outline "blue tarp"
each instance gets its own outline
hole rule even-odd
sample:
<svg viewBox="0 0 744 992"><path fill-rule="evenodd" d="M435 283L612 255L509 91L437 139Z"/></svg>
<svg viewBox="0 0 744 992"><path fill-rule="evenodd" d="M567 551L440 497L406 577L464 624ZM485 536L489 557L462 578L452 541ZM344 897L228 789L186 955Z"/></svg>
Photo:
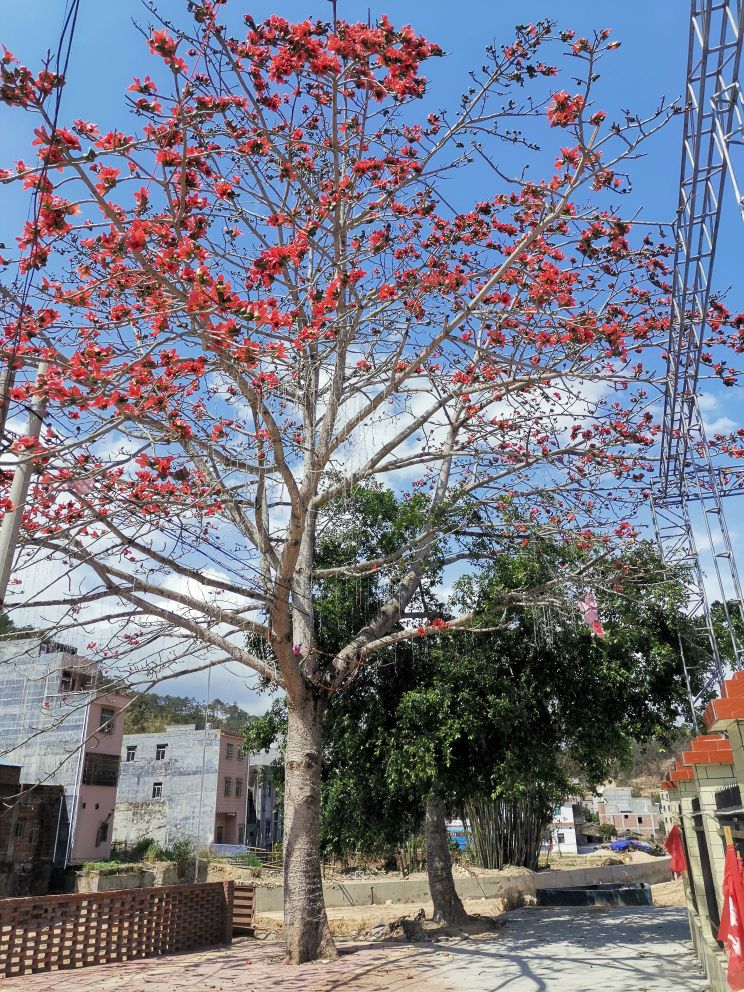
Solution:
<svg viewBox="0 0 744 992"><path fill-rule="evenodd" d="M612 842L609 846L612 851L620 853L630 850L638 850L647 853L653 853L654 848L646 844L631 840L622 839Z"/></svg>

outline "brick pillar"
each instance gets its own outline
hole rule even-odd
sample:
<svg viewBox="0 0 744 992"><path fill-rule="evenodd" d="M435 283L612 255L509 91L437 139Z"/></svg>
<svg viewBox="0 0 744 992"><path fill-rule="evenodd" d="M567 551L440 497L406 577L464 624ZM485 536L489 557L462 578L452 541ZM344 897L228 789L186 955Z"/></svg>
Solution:
<svg viewBox="0 0 744 992"><path fill-rule="evenodd" d="M233 880L223 881L225 908L225 943L228 944L232 943L233 931L234 888L235 884Z"/></svg>
<svg viewBox="0 0 744 992"><path fill-rule="evenodd" d="M716 814L716 795L719 791L736 783L732 752L728 738L720 734L699 735L692 743L691 748L682 755L683 762L693 767L696 778L702 818L711 864L716 882L719 910L722 905L724 846Z"/></svg>
<svg viewBox="0 0 744 992"><path fill-rule="evenodd" d="M740 671L735 673L731 679L726 680L720 697L711 701L706 708L704 716L705 725L711 736L724 734L728 734L729 762L729 780L714 783L719 788L725 785L738 784L741 792L744 793L744 672ZM711 984L713 989L717 991L719 987L718 976L713 975ZM723 841L719 838L717 852L723 852ZM707 768L710 779L716 773L714 769ZM723 979L720 983L720 988L729 989ZM725 955L719 952L720 961L725 963ZM721 974L725 974L725 965L721 963ZM717 869L718 876L722 874L720 864Z"/></svg>
<svg viewBox="0 0 744 992"><path fill-rule="evenodd" d="M694 801L699 799L699 782L693 766L679 760L668 777L674 785L679 799L680 818L687 842L689 880L685 887L692 940L696 955L706 973L713 990L725 990L726 961L713 935L713 916L717 915L717 900L712 914L709 900L717 897L706 890L698 840L695 830ZM689 888L690 884L694 886L697 911L694 906Z"/></svg>
<svg viewBox="0 0 744 992"><path fill-rule="evenodd" d="M732 751L732 758L737 782L741 784L740 787L743 794L744 792L744 718L733 720L728 723L727 729Z"/></svg>

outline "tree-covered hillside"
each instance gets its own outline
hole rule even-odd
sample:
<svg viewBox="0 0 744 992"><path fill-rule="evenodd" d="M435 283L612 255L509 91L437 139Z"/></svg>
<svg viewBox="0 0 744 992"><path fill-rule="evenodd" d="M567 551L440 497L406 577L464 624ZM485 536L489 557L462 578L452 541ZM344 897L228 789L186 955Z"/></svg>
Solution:
<svg viewBox="0 0 744 992"><path fill-rule="evenodd" d="M218 699L213 700L205 712L205 703L195 698L153 693L139 695L125 711L124 733L157 732L172 724L204 723L205 719L216 727L227 730L240 731L254 718L239 706L236 702L226 703Z"/></svg>

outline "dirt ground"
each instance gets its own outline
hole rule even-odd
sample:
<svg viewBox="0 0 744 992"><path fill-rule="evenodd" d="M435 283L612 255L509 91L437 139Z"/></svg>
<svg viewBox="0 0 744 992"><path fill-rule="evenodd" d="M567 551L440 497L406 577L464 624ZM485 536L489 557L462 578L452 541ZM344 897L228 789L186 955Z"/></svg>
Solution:
<svg viewBox="0 0 744 992"><path fill-rule="evenodd" d="M678 907L683 908L686 906L682 878L671 881L652 885L652 897L654 906L663 907Z"/></svg>
<svg viewBox="0 0 744 992"><path fill-rule="evenodd" d="M622 854L602 849L594 854L560 856L552 853L549 865L545 865L545 855L541 856L540 871L575 868L587 868L615 864L639 863L654 860L654 856L638 851ZM207 881L220 881L232 879L238 882L249 883L268 888L274 888L282 885L281 871L247 868L228 862L213 861L209 863ZM337 879L348 881L372 879L379 881L387 879L400 880L400 872L386 872L368 869L344 872L333 869L324 869L324 881L331 882ZM506 865L502 870L478 868L461 861L453 866L453 874L457 877L482 877L529 874L529 869ZM412 881L427 879L426 872L414 872L405 877Z"/></svg>
<svg viewBox="0 0 744 992"><path fill-rule="evenodd" d="M430 920L433 910L432 902L396 904L382 906L350 906L329 908L327 912L332 933L337 936L366 935L380 925L403 918L414 920L423 910L427 919L422 921L425 932L439 932L441 928ZM495 919L508 910L516 908L516 903L508 904L504 899L464 899L465 910L474 917L474 921L465 928L465 932L473 934L491 930L502 924ZM283 929L283 913L279 911L257 915L255 920L256 936L262 939L274 939Z"/></svg>
<svg viewBox="0 0 744 992"><path fill-rule="evenodd" d="M429 922L433 909L432 902L397 904L381 906L356 906L334 907L327 910L331 930L334 935L346 937L368 936L375 927L403 918L412 920L423 910L427 918L423 924L425 932L437 932L437 925ZM473 924L465 928L465 932L473 935L499 926L504 921L497 919L503 914L516 909L520 905L533 905L535 900L484 899L464 899L465 910L474 918ZM682 908L686 906L681 878L673 881L652 885L652 902L655 907ZM274 939L282 930L282 912L262 913L255 918L256 934L260 939Z"/></svg>

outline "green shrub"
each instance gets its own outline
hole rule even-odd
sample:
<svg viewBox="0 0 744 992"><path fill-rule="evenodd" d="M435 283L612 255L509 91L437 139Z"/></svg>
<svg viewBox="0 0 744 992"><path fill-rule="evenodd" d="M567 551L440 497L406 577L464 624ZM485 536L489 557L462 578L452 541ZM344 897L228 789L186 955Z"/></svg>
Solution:
<svg viewBox="0 0 744 992"><path fill-rule="evenodd" d="M167 860L171 860L166 857L166 851L160 844L155 841L151 840L148 845L142 853L143 860L149 862Z"/></svg>
<svg viewBox="0 0 744 992"><path fill-rule="evenodd" d="M173 843L171 847L164 852L168 855L168 860L172 860L176 862L190 858L193 854L193 848L190 840L186 839L182 839Z"/></svg>
<svg viewBox="0 0 744 992"><path fill-rule="evenodd" d="M250 852L245 853L237 856L234 861L242 866L259 868L262 867L262 862L256 855Z"/></svg>
<svg viewBox="0 0 744 992"><path fill-rule="evenodd" d="M152 838L145 838L132 845L125 853L127 858L133 861L140 861L145 857L146 853L155 843Z"/></svg>
<svg viewBox="0 0 744 992"><path fill-rule="evenodd" d="M113 859L108 860L92 861L87 861L82 865L82 870L87 873L103 873L111 871L116 871L121 869L131 867L128 863Z"/></svg>

